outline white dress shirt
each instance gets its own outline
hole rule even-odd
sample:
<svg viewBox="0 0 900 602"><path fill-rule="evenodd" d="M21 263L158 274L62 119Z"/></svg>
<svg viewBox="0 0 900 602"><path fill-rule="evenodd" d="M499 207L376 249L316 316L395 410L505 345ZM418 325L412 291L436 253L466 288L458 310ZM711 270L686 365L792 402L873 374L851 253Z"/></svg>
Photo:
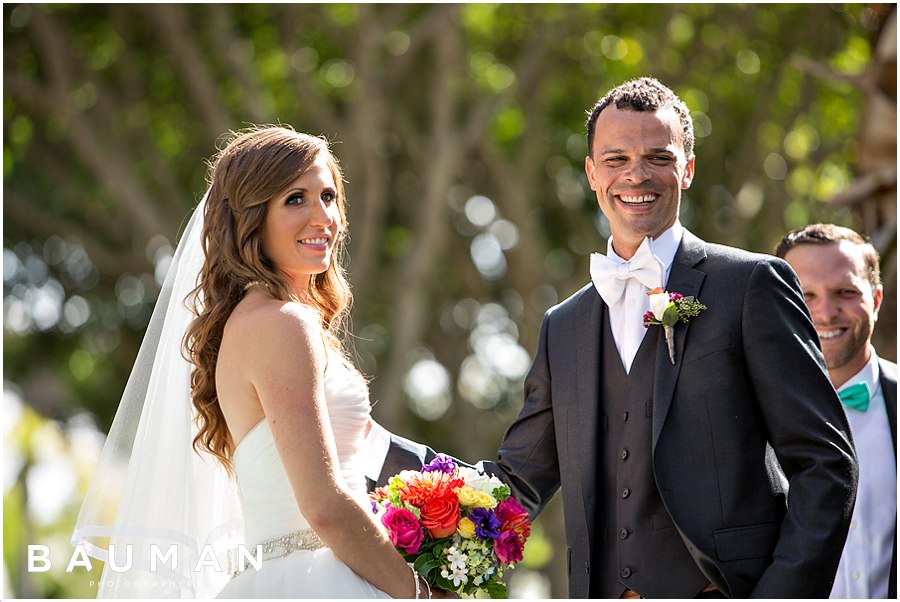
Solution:
<svg viewBox="0 0 900 602"><path fill-rule="evenodd" d="M647 295L650 289L634 279L629 279L626 285L625 294L609 308L610 325L614 340L626 373L630 372L634 358L647 330L643 323L643 316L649 309L649 299ZM674 258L683 236L683 228L678 220L655 239L650 239L650 248L660 267L662 276L661 287L665 288ZM613 237L608 240L607 257L622 263L626 262L613 249Z"/></svg>
<svg viewBox="0 0 900 602"><path fill-rule="evenodd" d="M391 439L391 434L386 429L373 420L371 429L367 435L360 450L361 463L365 476L371 480L377 482L382 471L387 456L390 449Z"/></svg>
<svg viewBox="0 0 900 602"><path fill-rule="evenodd" d="M884 397L880 384L880 372L876 354L872 348L870 360L863 369L844 384L840 390L858 383L866 383L870 392L870 403L866 412L844 407L849 423L857 454L859 466L859 478L857 496L849 533L837 572L831 598L887 598L895 530L897 502L896 462Z"/></svg>

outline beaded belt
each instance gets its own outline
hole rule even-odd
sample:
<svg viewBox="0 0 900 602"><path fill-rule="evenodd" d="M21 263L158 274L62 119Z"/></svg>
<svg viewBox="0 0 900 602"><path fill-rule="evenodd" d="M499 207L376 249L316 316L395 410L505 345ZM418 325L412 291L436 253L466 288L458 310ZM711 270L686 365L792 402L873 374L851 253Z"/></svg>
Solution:
<svg viewBox="0 0 900 602"><path fill-rule="evenodd" d="M326 546L313 529L305 528L256 544L262 547L262 561L268 561L284 557L294 552L301 550L314 551ZM235 569L231 577L235 577L245 571L247 567Z"/></svg>

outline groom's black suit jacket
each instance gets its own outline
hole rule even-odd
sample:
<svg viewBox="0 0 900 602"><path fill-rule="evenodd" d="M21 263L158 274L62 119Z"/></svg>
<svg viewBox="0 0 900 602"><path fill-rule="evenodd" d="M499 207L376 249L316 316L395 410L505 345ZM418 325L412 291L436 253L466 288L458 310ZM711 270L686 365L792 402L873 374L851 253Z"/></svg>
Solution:
<svg viewBox="0 0 900 602"><path fill-rule="evenodd" d="M857 467L845 415L826 373L817 338L793 271L779 259L706 243L685 231L666 289L695 296L709 308L688 323L675 326L676 364L671 365L663 336L657 346L652 417L652 466L660 496L696 565L725 594L732 597L828 597L844 543L855 498ZM526 379L524 408L504 437L496 462L484 462L485 468L510 484L517 499L535 516L562 487L569 562L569 596L587 598L591 577L595 490L615 485L598 481L604 402L599 397L601 319L608 310L591 284L547 312L541 330L538 350ZM395 436L381 479L430 457L433 451ZM767 448L769 442L791 486L788 504L782 479Z"/></svg>

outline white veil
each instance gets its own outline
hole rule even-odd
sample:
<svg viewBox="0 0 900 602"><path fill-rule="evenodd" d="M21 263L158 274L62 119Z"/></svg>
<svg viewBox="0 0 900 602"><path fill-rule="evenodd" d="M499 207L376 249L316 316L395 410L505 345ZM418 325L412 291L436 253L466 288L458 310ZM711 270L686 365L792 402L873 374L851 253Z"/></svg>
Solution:
<svg viewBox="0 0 900 602"><path fill-rule="evenodd" d="M208 598L214 596L230 578L230 556L242 541L243 523L236 485L213 455L193 451L192 442L195 430L190 392L191 365L182 354L182 340L194 316L186 304L186 297L195 286L204 258L201 243L206 196L194 212L176 250L99 461L98 469L88 490L71 541L92 556L106 562L97 597L134 598ZM117 567L110 565L111 551ZM127 559L130 552L132 561L129 569Z"/></svg>

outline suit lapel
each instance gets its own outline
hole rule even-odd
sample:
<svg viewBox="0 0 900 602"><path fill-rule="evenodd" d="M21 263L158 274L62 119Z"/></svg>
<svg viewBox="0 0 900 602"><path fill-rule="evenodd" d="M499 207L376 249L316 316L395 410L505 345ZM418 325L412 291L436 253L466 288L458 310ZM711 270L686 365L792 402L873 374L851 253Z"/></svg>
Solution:
<svg viewBox="0 0 900 602"><path fill-rule="evenodd" d="M653 400L652 448L654 452L662 428L670 408L682 362L688 331L691 325L679 322L674 328L675 344L675 364L671 364L665 337L660 335L657 348ZM686 296L698 297L706 274L694 267L706 257L705 243L685 229L679 249L674 258L672 267L666 287L667 291L680 293Z"/></svg>
<svg viewBox="0 0 900 602"><path fill-rule="evenodd" d="M897 431L896 416L897 403L896 394L896 373L892 366L879 359L879 364L881 387L885 402L894 449L896 455L896 429Z"/></svg>
<svg viewBox="0 0 900 602"><path fill-rule="evenodd" d="M593 532L594 504L596 489L598 447L600 434L599 423L602 410L599 395L599 378L602 362L600 347L603 320L607 314L606 307L595 289L591 286L578 302L572 339L576 342L576 384L575 411L570 415L574 422L570 421L568 428L570 449L577 450L580 475L577 481L581 486L582 501L588 533Z"/></svg>

